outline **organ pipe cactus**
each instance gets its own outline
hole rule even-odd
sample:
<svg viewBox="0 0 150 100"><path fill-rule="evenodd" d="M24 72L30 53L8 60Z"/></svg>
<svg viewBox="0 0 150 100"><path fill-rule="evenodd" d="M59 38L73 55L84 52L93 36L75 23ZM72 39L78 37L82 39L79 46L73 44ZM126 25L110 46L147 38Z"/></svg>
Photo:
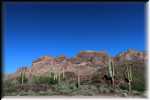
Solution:
<svg viewBox="0 0 150 100"><path fill-rule="evenodd" d="M114 78L115 74L114 67L115 65L111 58L109 58L108 64L108 68L109 76L110 76L112 80L112 84L114 88L115 83L114 85Z"/></svg>

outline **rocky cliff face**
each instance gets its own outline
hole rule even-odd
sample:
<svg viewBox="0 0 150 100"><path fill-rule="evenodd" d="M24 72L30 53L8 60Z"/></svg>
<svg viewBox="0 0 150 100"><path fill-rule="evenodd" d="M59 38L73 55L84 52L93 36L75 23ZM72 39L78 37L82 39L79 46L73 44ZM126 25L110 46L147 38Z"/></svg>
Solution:
<svg viewBox="0 0 150 100"><path fill-rule="evenodd" d="M127 61L139 61L144 62L148 60L147 57L146 53L144 52L137 51L132 49L129 49L125 52L123 52L119 54L115 57L115 60L119 62L125 61L129 60Z"/></svg>
<svg viewBox="0 0 150 100"><path fill-rule="evenodd" d="M80 75L80 77L88 77L98 71L101 72L106 72L102 69L106 69L106 68L108 64L108 59L110 56L105 52L86 51L85 51L83 51L76 55L76 57L70 59L64 56L62 56L55 58L47 56L44 56L32 62L32 66L30 67L24 67L20 68L14 73L10 75L9 76L10 79L15 79L19 76L21 72L24 72L28 78L32 78L33 76L44 75L48 75L52 72L56 74L60 74L68 72L71 72L75 74L76 75ZM140 52L133 50L130 49L125 52L121 53L115 57L111 58L117 63L120 63L126 60L135 61L139 61L146 62L147 58L146 54L144 52Z"/></svg>

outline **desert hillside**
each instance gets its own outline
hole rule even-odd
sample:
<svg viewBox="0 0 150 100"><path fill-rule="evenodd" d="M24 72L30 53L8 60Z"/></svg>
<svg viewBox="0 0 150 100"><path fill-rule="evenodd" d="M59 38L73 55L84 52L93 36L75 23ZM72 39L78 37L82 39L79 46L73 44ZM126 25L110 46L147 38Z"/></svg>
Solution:
<svg viewBox="0 0 150 100"><path fill-rule="evenodd" d="M15 95L68 95L72 96L81 95L85 96L86 95L104 95L109 96L113 95L122 96L141 96L145 95L146 89L146 68L147 56L145 52L142 52L131 49L126 50L128 51L124 51L113 57L105 52L103 51L95 52L97 51L82 51L78 53L75 57L69 58L64 55L57 57L43 56L39 58L32 61L32 66L19 67L17 71L14 73L4 76L4 96Z"/></svg>

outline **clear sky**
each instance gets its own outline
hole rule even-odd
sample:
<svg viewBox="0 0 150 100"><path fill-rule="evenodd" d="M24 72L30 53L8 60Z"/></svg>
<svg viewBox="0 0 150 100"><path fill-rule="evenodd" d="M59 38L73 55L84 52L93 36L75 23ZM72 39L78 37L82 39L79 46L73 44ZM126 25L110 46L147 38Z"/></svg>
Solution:
<svg viewBox="0 0 150 100"><path fill-rule="evenodd" d="M145 3L112 3L86 3L88 4L78 3L74 4L68 3L25 3L5 3L4 6L3 12L4 32L4 72L10 73L11 72L15 72L17 68L26 65L31 65L33 60L44 55L54 56L58 56L63 54L69 57L75 56L79 51L84 50L94 50L98 51L105 50L109 54L113 56L120 52L131 48L142 51L145 50L146 42L145 38L146 34L145 25Z"/></svg>

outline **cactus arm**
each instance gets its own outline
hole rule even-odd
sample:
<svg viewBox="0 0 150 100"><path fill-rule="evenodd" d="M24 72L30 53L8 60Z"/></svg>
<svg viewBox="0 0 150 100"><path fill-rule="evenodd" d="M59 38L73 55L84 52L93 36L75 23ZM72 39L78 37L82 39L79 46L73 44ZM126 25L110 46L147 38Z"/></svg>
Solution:
<svg viewBox="0 0 150 100"><path fill-rule="evenodd" d="M114 66L115 68L115 65L112 59L110 57L108 60L108 71L109 75L112 79L112 83L113 87L115 86L114 81L115 71Z"/></svg>
<svg viewBox="0 0 150 100"><path fill-rule="evenodd" d="M51 76L51 70L50 72L50 78Z"/></svg>
<svg viewBox="0 0 150 100"><path fill-rule="evenodd" d="M58 77L58 73L56 71L56 81Z"/></svg>
<svg viewBox="0 0 150 100"><path fill-rule="evenodd" d="M64 78L64 66L63 68L63 80Z"/></svg>
<svg viewBox="0 0 150 100"><path fill-rule="evenodd" d="M23 78L23 73L21 71L21 75L22 83L23 85L24 76Z"/></svg>
<svg viewBox="0 0 150 100"><path fill-rule="evenodd" d="M60 71L58 74L58 82L60 82Z"/></svg>
<svg viewBox="0 0 150 100"><path fill-rule="evenodd" d="M112 67L110 58L109 57L108 65L108 69L110 77L112 77Z"/></svg>
<svg viewBox="0 0 150 100"><path fill-rule="evenodd" d="M114 88L115 86L114 80L115 72L115 68L114 70L115 65L113 61L112 62L112 84Z"/></svg>
<svg viewBox="0 0 150 100"><path fill-rule="evenodd" d="M21 84L23 84L23 80L22 73L21 71Z"/></svg>
<svg viewBox="0 0 150 100"><path fill-rule="evenodd" d="M133 80L132 73L132 66L131 64L130 71L130 80L132 81Z"/></svg>
<svg viewBox="0 0 150 100"><path fill-rule="evenodd" d="M80 87L80 74L78 72L78 87Z"/></svg>
<svg viewBox="0 0 150 100"><path fill-rule="evenodd" d="M54 81L56 79L55 76L55 71L54 74Z"/></svg>
<svg viewBox="0 0 150 100"><path fill-rule="evenodd" d="M130 64L128 64L127 69L127 75L129 82L128 81L128 86L129 94L131 94L132 90L131 82L132 80L132 67L131 69L132 65Z"/></svg>

